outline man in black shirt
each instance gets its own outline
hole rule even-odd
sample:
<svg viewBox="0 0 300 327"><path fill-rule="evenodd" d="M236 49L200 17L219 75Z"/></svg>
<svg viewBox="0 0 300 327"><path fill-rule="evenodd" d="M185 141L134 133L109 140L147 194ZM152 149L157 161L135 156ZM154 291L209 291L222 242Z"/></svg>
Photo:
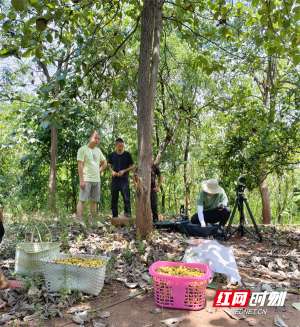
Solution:
<svg viewBox="0 0 300 327"><path fill-rule="evenodd" d="M117 138L115 142L115 152L111 153L108 157L108 164L110 168L112 174L111 191L111 204L112 214L113 218L118 217L118 204L119 192L121 192L123 198L124 204L124 212L126 216L130 217L131 215L130 192L128 175L129 177L129 172L134 168L133 162L130 152L125 151L125 147L124 142L121 138Z"/></svg>
<svg viewBox="0 0 300 327"><path fill-rule="evenodd" d="M151 169L151 191L150 195L151 203L151 208L152 212L153 222L157 222L158 221L158 217L157 198L157 192L159 192L162 181L162 178L160 170L157 164L153 161ZM158 183L157 180L157 176L158 178Z"/></svg>

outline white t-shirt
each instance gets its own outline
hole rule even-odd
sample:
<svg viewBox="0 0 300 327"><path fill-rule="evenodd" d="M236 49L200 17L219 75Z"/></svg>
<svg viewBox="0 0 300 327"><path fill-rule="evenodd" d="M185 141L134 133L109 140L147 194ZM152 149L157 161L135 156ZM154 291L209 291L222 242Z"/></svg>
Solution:
<svg viewBox="0 0 300 327"><path fill-rule="evenodd" d="M92 149L87 145L83 145L85 146L80 147L77 154L77 161L82 161L84 162L83 169L83 177L85 182L100 182L100 170L99 166L101 161L105 160L105 157L100 149L96 147Z"/></svg>

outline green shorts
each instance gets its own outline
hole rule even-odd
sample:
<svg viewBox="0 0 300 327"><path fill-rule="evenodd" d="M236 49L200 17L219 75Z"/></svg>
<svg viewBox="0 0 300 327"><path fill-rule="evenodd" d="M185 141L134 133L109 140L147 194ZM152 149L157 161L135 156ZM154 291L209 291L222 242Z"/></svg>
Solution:
<svg viewBox="0 0 300 327"><path fill-rule="evenodd" d="M100 182L85 182L85 184L86 184L84 189L80 188L79 199L80 201L85 202L91 200L89 201L99 202L100 200Z"/></svg>

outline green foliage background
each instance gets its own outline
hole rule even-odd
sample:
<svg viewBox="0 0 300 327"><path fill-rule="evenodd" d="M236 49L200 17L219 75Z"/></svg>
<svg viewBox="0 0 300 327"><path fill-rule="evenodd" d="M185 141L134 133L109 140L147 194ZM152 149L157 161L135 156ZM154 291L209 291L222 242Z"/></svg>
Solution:
<svg viewBox="0 0 300 327"><path fill-rule="evenodd" d="M153 140L154 156L165 142L169 141L160 161L165 181L160 197L160 211L166 214L176 214L188 195L191 202L191 214L195 209L196 197L202 180L206 178L219 178L233 203L236 178L243 173L247 176L250 204L259 222L261 218L261 203L258 188L261 181L266 179L270 190L273 223L300 223L299 137L299 24L300 4L296 1L198 1L176 1L166 1L163 8L164 23L161 41L161 57L154 117L155 123ZM59 211L74 212L78 194L78 183L76 153L79 146L85 143L90 129L95 127L100 130L102 137L100 147L105 155L113 150L114 139L119 135L126 140L126 147L137 161L136 117L138 56L141 3L134 1L15 0L2 2L0 6L1 73L0 94L0 201L16 216L36 211L46 211L50 154L50 127L55 126L58 130L58 172L57 197ZM110 177L107 171L102 178L102 191L101 210L108 213L110 209Z"/></svg>

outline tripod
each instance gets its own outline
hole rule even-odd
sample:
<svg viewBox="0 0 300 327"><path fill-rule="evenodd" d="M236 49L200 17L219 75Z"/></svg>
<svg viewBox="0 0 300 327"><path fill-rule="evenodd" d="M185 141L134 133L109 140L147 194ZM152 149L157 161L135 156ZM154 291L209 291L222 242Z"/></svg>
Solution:
<svg viewBox="0 0 300 327"><path fill-rule="evenodd" d="M247 233L255 239L259 241L260 242L262 242L262 237L259 230L254 217L251 210L247 199L244 193L244 187L240 185L238 185L236 192L236 198L234 207L231 215L229 221L228 225L225 232L225 238L227 241L230 237L236 233L240 233L240 236L244 236L246 232ZM245 225L247 222L245 215L245 208L246 208L254 227L255 233L246 228ZM239 226L232 231L231 230L233 219L237 210L238 208L240 219Z"/></svg>

